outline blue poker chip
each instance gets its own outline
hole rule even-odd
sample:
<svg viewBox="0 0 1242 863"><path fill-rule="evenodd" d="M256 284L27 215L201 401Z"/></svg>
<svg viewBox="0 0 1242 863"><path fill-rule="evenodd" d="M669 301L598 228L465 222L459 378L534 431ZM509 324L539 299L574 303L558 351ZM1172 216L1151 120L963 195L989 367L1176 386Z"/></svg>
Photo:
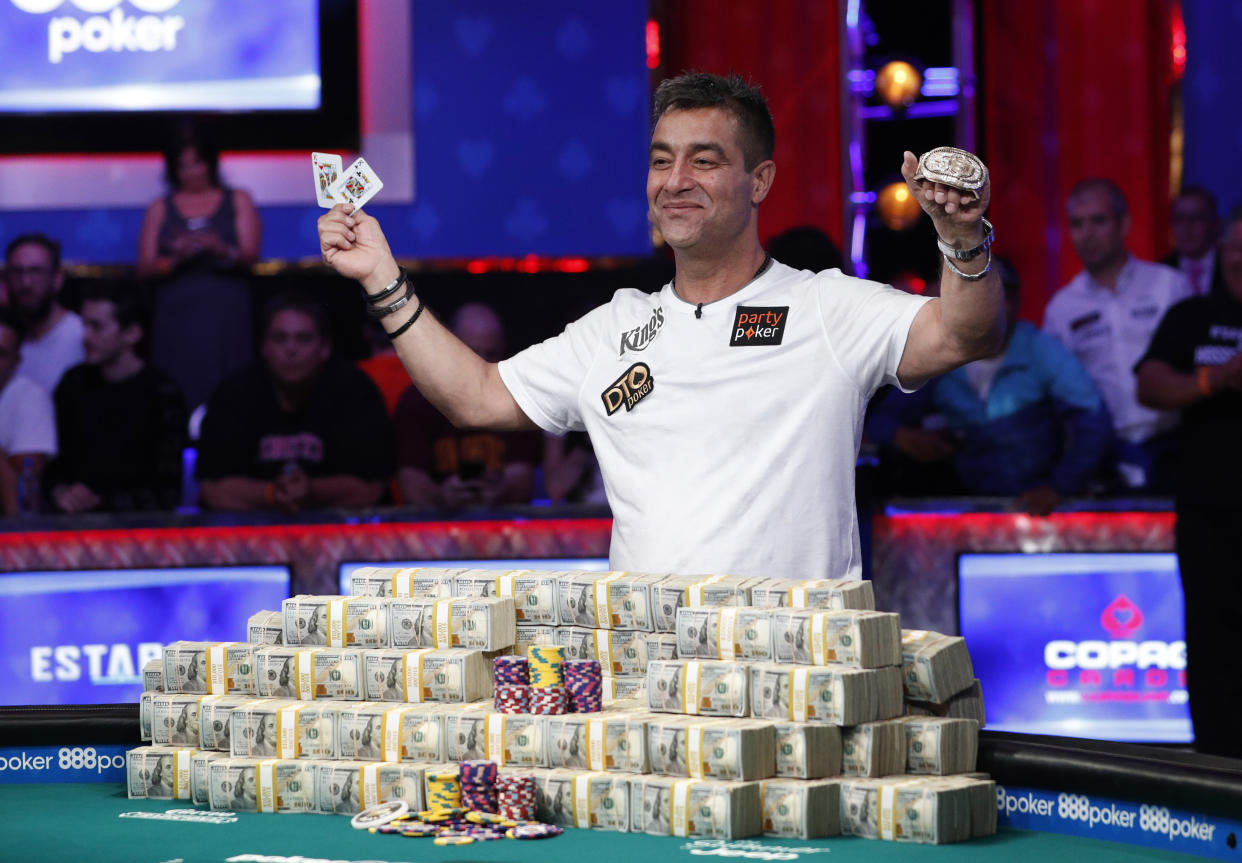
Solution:
<svg viewBox="0 0 1242 863"><path fill-rule="evenodd" d="M561 827L551 824L537 823L525 823L506 830L506 836L511 839L526 840L549 838L561 835L564 831Z"/></svg>

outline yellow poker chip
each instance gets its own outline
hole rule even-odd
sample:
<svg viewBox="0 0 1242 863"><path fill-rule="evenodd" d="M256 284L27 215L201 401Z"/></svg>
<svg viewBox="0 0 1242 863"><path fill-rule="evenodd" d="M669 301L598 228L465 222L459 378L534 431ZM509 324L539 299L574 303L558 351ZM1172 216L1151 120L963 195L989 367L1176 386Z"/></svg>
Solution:
<svg viewBox="0 0 1242 863"><path fill-rule="evenodd" d="M471 844L475 842L475 838L468 836L440 836L433 840L434 844L439 846L462 845Z"/></svg>
<svg viewBox="0 0 1242 863"><path fill-rule="evenodd" d="M517 826L517 822L513 821L498 814L481 811L470 811L465 815L466 820L472 823L484 825L498 825L506 827L512 827Z"/></svg>
<svg viewBox="0 0 1242 863"><path fill-rule="evenodd" d="M467 811L460 808L436 808L429 810L425 810L418 813L419 819L425 822L432 822L445 821L461 815Z"/></svg>

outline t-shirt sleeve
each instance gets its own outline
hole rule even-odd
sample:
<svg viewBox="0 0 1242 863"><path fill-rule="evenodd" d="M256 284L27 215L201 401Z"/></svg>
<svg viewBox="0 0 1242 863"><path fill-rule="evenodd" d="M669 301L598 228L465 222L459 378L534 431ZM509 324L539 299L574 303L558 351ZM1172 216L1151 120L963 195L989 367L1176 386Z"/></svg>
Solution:
<svg viewBox="0 0 1242 863"><path fill-rule="evenodd" d="M1192 333L1194 310L1197 304L1194 300L1190 299L1175 304L1166 312L1153 335L1146 352L1134 366L1135 373L1149 359L1158 360L1183 373L1193 372L1195 367L1193 354Z"/></svg>
<svg viewBox="0 0 1242 863"><path fill-rule="evenodd" d="M562 333L524 350L499 364L499 370L502 380L524 413L543 430L557 434L584 429L578 396L584 379L604 341L609 306L601 306L566 327Z"/></svg>
<svg viewBox="0 0 1242 863"><path fill-rule="evenodd" d="M818 275L818 293L822 323L831 349L841 367L864 395L869 398L883 383L902 388L896 373L905 349L910 327L918 311L930 299L907 293L879 283L845 276L834 271Z"/></svg>

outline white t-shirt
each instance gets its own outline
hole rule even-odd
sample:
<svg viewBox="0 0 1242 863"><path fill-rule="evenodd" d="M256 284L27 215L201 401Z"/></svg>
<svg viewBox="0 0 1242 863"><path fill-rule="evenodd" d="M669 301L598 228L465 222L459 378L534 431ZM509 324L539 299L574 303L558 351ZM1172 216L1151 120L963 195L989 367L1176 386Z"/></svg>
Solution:
<svg viewBox="0 0 1242 863"><path fill-rule="evenodd" d="M1052 297L1045 310L1044 330L1058 339L1074 354L1095 382L1111 413L1117 435L1133 443L1140 443L1155 434L1172 428L1177 425L1178 412L1153 410L1138 403L1134 366L1146 352L1153 334L1168 308L1192 293L1185 277L1174 268L1130 257L1120 274L1115 292L1098 285L1084 270Z"/></svg>
<svg viewBox="0 0 1242 863"><path fill-rule="evenodd" d="M9 456L21 453L55 455L57 451L57 441L54 409L52 399L41 386L16 373L0 393L0 448Z"/></svg>
<svg viewBox="0 0 1242 863"><path fill-rule="evenodd" d="M910 325L925 299L831 271L816 275L774 262L765 274L725 300L702 306L702 317L668 285L655 295L625 289L556 336L499 364L500 376L524 412L544 430L556 433L586 429L593 443L614 517L610 557L613 568L649 572L711 573L799 578L860 577L861 565L854 491L854 471L866 405L880 384L894 384Z"/></svg>
<svg viewBox="0 0 1242 863"><path fill-rule="evenodd" d="M47 393L52 394L67 369L84 361L85 357L83 343L84 327L80 317L72 312L66 312L59 322L40 339L23 341L21 346L22 360L17 372L43 387Z"/></svg>

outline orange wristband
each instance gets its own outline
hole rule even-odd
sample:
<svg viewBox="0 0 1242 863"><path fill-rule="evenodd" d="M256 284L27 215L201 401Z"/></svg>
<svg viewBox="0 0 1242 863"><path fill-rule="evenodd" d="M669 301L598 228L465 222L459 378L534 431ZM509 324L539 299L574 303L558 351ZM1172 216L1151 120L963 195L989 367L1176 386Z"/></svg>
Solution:
<svg viewBox="0 0 1242 863"><path fill-rule="evenodd" d="M1201 394L1205 396L1212 396L1212 391L1210 377L1210 368L1207 366L1200 366L1197 370L1197 374L1198 388Z"/></svg>

